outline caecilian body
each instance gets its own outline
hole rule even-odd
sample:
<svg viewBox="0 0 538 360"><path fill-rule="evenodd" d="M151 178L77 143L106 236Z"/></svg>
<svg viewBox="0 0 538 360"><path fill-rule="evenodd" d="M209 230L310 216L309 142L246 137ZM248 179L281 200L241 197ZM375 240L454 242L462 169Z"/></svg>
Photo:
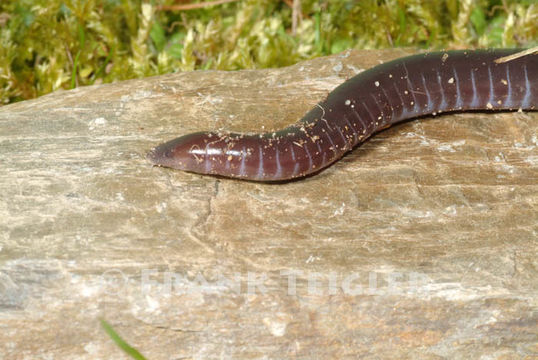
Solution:
<svg viewBox="0 0 538 360"><path fill-rule="evenodd" d="M148 153L148 157L153 164L202 174L210 174L256 181L281 181L305 176L316 172L335 162L356 145L364 141L374 133L393 124L416 117L444 112L479 110L538 110L538 54L529 54L505 61L495 61L519 51L511 49L493 50L478 50L433 52L401 58L376 66L359 74L340 85L297 122L279 131L253 134L214 132L201 132L185 135L158 146Z"/></svg>

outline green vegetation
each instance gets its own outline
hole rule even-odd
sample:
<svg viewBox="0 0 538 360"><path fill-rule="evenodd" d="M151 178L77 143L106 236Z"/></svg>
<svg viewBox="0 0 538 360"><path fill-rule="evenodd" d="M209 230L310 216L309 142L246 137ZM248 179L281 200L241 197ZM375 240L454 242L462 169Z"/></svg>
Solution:
<svg viewBox="0 0 538 360"><path fill-rule="evenodd" d="M538 43L538 6L535 0L360 0L302 0L300 12L292 13L292 0L239 0L192 10L170 10L167 6L174 5L185 6L186 0L6 0L0 1L0 105L42 95L60 88L67 89L79 86L195 69L217 69L228 70L285 66L304 59L336 53L349 48L379 48L395 46L409 46L425 48L455 48L532 46ZM299 19L293 32L291 23L294 17Z"/></svg>
<svg viewBox="0 0 538 360"><path fill-rule="evenodd" d="M102 319L100 319L101 325L105 331L118 347L122 349L127 355L136 360L145 360L147 359L134 348L124 341L116 332L109 323Z"/></svg>

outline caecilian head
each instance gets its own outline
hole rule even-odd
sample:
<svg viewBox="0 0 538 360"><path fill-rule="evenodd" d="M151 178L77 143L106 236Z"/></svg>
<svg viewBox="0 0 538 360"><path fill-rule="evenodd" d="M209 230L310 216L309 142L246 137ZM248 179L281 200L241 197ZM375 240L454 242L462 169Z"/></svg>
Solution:
<svg viewBox="0 0 538 360"><path fill-rule="evenodd" d="M148 152L147 157L154 165L166 167L203 174L208 174L213 173L210 158L214 161L225 155L220 153L221 138L216 133L202 132L197 132L180 137L160 145Z"/></svg>

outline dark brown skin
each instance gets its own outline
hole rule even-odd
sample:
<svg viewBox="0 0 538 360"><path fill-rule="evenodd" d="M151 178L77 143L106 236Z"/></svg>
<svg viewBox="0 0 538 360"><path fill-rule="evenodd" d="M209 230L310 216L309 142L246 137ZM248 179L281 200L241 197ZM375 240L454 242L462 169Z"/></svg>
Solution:
<svg viewBox="0 0 538 360"><path fill-rule="evenodd" d="M158 146L148 153L148 158L153 164L203 174L209 174L258 181L281 181L306 176L328 166L341 158L344 154L379 130L405 120L425 115L446 112L477 110L536 110L538 106L538 54L530 54L509 61L498 63L493 60L518 52L512 48L497 50L451 51L421 54L398 59L372 68L357 75L336 88L321 102L296 123L277 132L254 134L203 132L188 134Z"/></svg>

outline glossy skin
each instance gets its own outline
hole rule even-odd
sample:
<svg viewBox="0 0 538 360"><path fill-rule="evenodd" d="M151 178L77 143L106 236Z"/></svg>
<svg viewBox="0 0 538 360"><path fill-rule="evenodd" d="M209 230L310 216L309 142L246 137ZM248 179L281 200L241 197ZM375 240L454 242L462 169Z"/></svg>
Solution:
<svg viewBox="0 0 538 360"><path fill-rule="evenodd" d="M250 134L202 132L185 135L158 146L148 153L148 158L153 164L203 174L209 174L258 181L280 181L306 176L326 167L341 158L344 154L376 132L401 121L425 115L446 112L474 110L536 110L538 106L538 54L528 55L503 63L495 63L495 59L517 52L513 49L499 50L451 51L421 54L394 60L362 72L336 88L321 102L296 123L277 132Z"/></svg>

